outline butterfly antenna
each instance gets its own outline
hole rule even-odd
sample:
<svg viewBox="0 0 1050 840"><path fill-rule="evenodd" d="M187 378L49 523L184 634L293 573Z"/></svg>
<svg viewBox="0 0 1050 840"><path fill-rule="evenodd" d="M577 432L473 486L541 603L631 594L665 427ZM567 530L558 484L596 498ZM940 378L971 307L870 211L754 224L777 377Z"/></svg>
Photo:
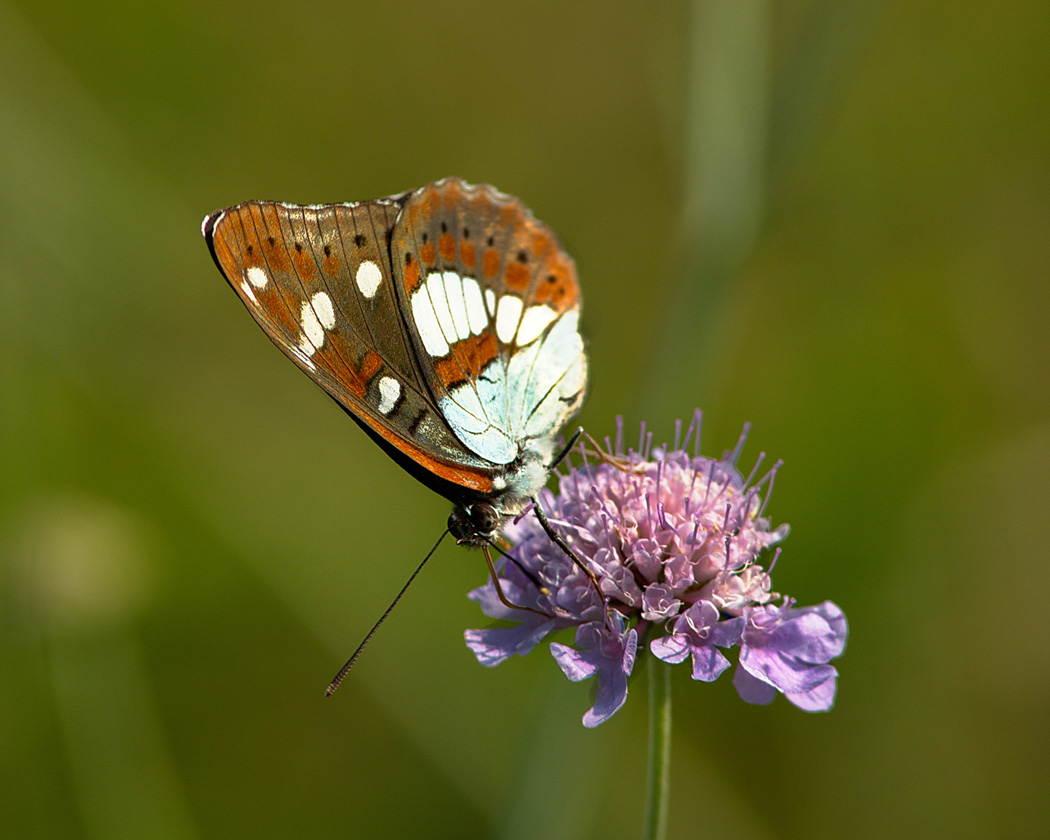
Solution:
<svg viewBox="0 0 1050 840"><path fill-rule="evenodd" d="M368 633L350 658L336 675L325 690L325 697L330 697L340 685L356 662L365 647L396 606L409 587L438 548L449 532L447 528L439 538L434 546L428 553L378 620Z"/></svg>

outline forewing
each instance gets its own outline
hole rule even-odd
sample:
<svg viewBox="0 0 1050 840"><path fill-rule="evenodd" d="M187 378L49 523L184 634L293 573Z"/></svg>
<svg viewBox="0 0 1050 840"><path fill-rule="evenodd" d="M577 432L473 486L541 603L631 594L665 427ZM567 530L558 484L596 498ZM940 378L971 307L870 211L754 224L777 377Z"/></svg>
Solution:
<svg viewBox="0 0 1050 840"><path fill-rule="evenodd" d="M391 266L389 243L403 200L394 198L356 204L301 206L270 202L249 202L214 213L205 219L202 229L217 265L257 322L278 347L368 429L423 470L443 480L484 493L492 489L486 463L464 448L441 417L414 351L411 327L403 316Z"/></svg>

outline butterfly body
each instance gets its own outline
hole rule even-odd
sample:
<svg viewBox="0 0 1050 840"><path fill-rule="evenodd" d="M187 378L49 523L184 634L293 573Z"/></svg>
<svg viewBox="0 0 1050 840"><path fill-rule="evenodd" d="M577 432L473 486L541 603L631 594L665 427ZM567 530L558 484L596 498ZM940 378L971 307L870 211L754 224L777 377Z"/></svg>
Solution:
<svg viewBox="0 0 1050 840"><path fill-rule="evenodd" d="M550 230L513 197L450 177L412 192L368 202L308 206L252 201L212 213L201 227L218 268L267 335L408 472L454 503L449 529L461 544L483 544L546 483L558 430L579 409L586 388L587 363L578 325L580 297L573 263Z"/></svg>

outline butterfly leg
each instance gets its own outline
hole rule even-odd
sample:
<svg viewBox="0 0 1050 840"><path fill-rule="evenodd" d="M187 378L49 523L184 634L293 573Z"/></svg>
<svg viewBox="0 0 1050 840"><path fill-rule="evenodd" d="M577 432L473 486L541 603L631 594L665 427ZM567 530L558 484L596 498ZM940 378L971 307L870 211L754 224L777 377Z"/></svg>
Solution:
<svg viewBox="0 0 1050 840"><path fill-rule="evenodd" d="M537 500L533 499L533 508L541 525L553 543L559 547L588 577L600 601L604 606L607 623L610 619L610 608L609 599L603 595L597 578L593 572L587 567L583 561L575 552L553 528L550 524Z"/></svg>
<svg viewBox="0 0 1050 840"><path fill-rule="evenodd" d="M583 427L579 427L574 433L563 448L552 460L548 466L548 469L553 470L567 457L581 436L585 434ZM590 439L589 435L586 436Z"/></svg>
<svg viewBox="0 0 1050 840"><path fill-rule="evenodd" d="M645 471L645 467L639 463L632 463L630 459L622 456L616 455L602 448L601 444L597 441L588 433L581 429L586 440L594 449L594 453L601 462L607 463L620 470L620 471L640 474Z"/></svg>
<svg viewBox="0 0 1050 840"><path fill-rule="evenodd" d="M550 616L544 611L531 607L515 604L508 599L503 590L497 573L491 558L488 545L482 545L481 547L487 563L491 578L495 587L497 595L501 603L508 608L533 612L540 615L550 618Z"/></svg>
<svg viewBox="0 0 1050 840"><path fill-rule="evenodd" d="M565 446L552 460L548 469L554 469L566 458L582 436L593 448L593 453L601 462L608 463L621 471L639 473L644 471L644 467L632 463L626 458L615 455L603 449L601 444L592 437L583 427L578 427ZM584 455L591 454L592 451L584 447Z"/></svg>

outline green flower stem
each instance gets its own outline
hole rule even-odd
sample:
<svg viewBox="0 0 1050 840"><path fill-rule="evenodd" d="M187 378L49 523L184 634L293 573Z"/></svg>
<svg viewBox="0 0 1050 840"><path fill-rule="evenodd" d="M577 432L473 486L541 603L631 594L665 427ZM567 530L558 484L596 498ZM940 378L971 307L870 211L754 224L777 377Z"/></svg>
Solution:
<svg viewBox="0 0 1050 840"><path fill-rule="evenodd" d="M670 685L670 665L654 657L649 657L649 730L648 775L644 832L644 840L662 840L666 838L670 782L670 758L672 721Z"/></svg>

